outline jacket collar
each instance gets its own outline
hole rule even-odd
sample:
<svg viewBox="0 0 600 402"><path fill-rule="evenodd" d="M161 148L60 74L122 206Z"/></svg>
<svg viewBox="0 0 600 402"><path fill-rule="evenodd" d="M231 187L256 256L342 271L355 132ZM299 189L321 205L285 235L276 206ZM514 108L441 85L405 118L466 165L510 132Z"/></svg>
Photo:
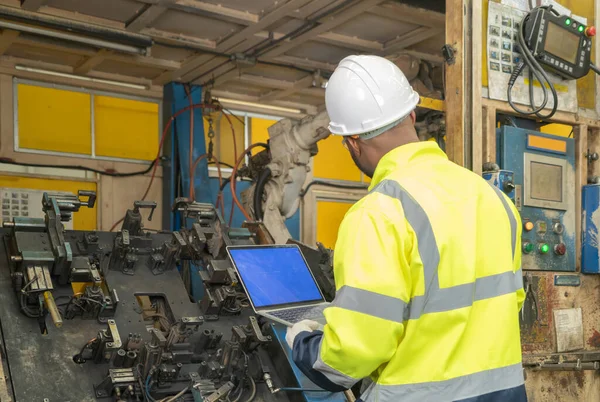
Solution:
<svg viewBox="0 0 600 402"><path fill-rule="evenodd" d="M424 160L447 159L446 155L434 141L422 141L403 145L390 151L382 157L377 166L373 177L369 187L369 192L377 185L395 171L406 169L409 165L418 163Z"/></svg>

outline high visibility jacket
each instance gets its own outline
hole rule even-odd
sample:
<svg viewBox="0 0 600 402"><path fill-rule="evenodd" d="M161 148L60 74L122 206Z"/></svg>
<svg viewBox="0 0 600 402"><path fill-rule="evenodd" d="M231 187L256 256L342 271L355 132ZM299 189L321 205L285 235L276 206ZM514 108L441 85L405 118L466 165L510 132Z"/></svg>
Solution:
<svg viewBox="0 0 600 402"><path fill-rule="evenodd" d="M334 270L337 293L331 307L325 310L326 324L323 331L301 332L294 341L293 358L302 371L317 384L332 391L346 389L368 375L375 381L360 398L367 402L526 401L518 314L525 298L521 268L521 222L513 203L503 194L474 173L451 162L434 142L421 142L401 146L386 154L378 164L368 194L351 208L342 222L334 254Z"/></svg>

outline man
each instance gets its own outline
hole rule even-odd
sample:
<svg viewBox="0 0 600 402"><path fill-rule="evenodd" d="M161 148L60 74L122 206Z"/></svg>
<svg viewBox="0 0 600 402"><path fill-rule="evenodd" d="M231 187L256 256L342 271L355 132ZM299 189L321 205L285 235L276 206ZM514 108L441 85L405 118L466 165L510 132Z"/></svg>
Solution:
<svg viewBox="0 0 600 402"><path fill-rule="evenodd" d="M326 91L326 104L332 134L341 136L355 163L372 180L368 194L351 208L342 222L335 250L334 269L337 293L331 307L325 310L327 324L321 332L315 322L305 321L290 327L286 338L293 351L294 360L303 372L318 385L333 392L347 389L369 375L374 381L360 398L367 402L440 402L447 401L480 402L526 402L522 363L518 314L524 300L520 251L521 224L517 210L507 197L476 174L450 162L435 142L419 142L414 126L418 96L399 69L388 60L373 56L351 56L342 60L330 79Z"/></svg>

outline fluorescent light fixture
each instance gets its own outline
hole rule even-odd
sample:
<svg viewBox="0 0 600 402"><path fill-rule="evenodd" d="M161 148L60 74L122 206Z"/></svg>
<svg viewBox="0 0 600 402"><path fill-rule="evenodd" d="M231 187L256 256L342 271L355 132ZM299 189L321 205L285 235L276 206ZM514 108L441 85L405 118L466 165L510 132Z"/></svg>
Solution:
<svg viewBox="0 0 600 402"><path fill-rule="evenodd" d="M108 80L104 79L85 76L81 76L72 74L59 72L48 70L30 67L19 65L15 65L16 70L36 73L59 77L74 79L84 81L100 83L133 89L146 90L149 88L144 85Z"/></svg>
<svg viewBox="0 0 600 402"><path fill-rule="evenodd" d="M60 31L40 28L30 25L13 22L4 20L0 20L0 28L5 29L9 29L21 32L64 40L72 42L86 44L91 46L113 50L121 52L146 55L147 51L147 47L140 47L118 43L97 38L88 37Z"/></svg>
<svg viewBox="0 0 600 402"><path fill-rule="evenodd" d="M297 114L302 114L303 112L301 109L289 108L271 105L262 104L253 102L244 101L233 99L219 97L215 97L219 102L232 104L235 105L245 106L257 108L274 111Z"/></svg>

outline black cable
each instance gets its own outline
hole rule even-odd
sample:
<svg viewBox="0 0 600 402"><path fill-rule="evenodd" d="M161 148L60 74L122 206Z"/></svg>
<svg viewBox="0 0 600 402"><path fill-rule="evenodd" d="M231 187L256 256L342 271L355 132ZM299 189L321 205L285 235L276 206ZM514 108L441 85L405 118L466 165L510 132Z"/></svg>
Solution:
<svg viewBox="0 0 600 402"><path fill-rule="evenodd" d="M33 312L27 305L27 299L26 301L27 296L24 294L20 294L19 301L20 306L21 310L27 317L32 318L37 318L41 316L41 314L38 310L38 312Z"/></svg>
<svg viewBox="0 0 600 402"><path fill-rule="evenodd" d="M343 189L347 189L364 190L369 187L366 185L360 186L334 183L318 180L313 180L301 191L300 196L302 199L306 195L309 189L314 185L319 185Z"/></svg>
<svg viewBox="0 0 600 402"><path fill-rule="evenodd" d="M152 161L146 169L139 171L124 173L105 171L79 165L65 165L43 164L30 163L22 162L18 162L8 158L0 158L0 164L5 164L29 167L52 168L67 169L74 170L87 171L95 173L106 176L115 177L129 177L143 175L149 173L152 169L157 160Z"/></svg>
<svg viewBox="0 0 600 402"><path fill-rule="evenodd" d="M592 63L590 63L590 67L595 73L600 75L600 69Z"/></svg>
<svg viewBox="0 0 600 402"><path fill-rule="evenodd" d="M233 166L230 164L222 162L219 162L220 167L221 166L224 166L228 168L233 169ZM213 161L209 161L208 164L211 165L216 165L216 162Z"/></svg>
<svg viewBox="0 0 600 402"><path fill-rule="evenodd" d="M546 72L541 66L525 42L524 33L525 26L530 15L528 13L522 20L518 34L518 40L523 57L524 62L520 63L511 75L507 89L508 104L517 112L524 115L530 115L534 114L541 119L550 119L556 112L558 104L558 97L554 86ZM512 89L516 80L526 66L529 68L529 91L531 111L522 110L515 105L512 100ZM534 81L533 76L540 82L544 99L542 103L539 107L535 107L534 102L534 94L533 89ZM546 116L539 113L545 108L548 101L546 82L552 93L553 103L552 109ZM557 13L550 7L542 7L555 14Z"/></svg>
<svg viewBox="0 0 600 402"><path fill-rule="evenodd" d="M254 213L256 221L261 221L263 218L263 212L262 205L264 189L266 184L272 177L272 173L270 168L266 167L260 174L257 180L257 184L254 190L253 201Z"/></svg>

